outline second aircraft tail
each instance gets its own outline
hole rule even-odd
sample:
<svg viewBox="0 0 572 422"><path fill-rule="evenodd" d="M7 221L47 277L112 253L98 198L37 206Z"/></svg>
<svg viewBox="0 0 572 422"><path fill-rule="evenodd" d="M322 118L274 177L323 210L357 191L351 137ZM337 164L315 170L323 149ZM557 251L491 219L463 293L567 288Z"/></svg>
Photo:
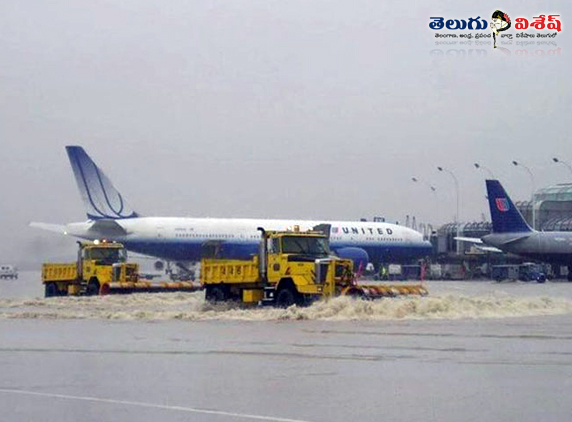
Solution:
<svg viewBox="0 0 572 422"><path fill-rule="evenodd" d="M487 191L490 210L494 233L532 232L533 231L527 223L519 211L514 205L510 198L498 180L486 180Z"/></svg>

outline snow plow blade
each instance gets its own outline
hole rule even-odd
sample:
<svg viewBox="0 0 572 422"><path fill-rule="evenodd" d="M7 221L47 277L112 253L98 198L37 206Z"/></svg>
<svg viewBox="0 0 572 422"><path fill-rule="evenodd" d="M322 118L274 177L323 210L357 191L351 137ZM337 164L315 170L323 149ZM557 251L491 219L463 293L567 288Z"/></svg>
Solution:
<svg viewBox="0 0 572 422"><path fill-rule="evenodd" d="M163 281L159 282L141 280L137 282L114 282L103 285L100 294L102 295L113 294L144 293L151 293L170 292L183 291L190 292L202 289L200 283L190 281L170 282Z"/></svg>
<svg viewBox="0 0 572 422"><path fill-rule="evenodd" d="M351 296L366 299L375 299L388 297L409 296L424 296L428 295L428 290L421 284L407 285L393 284L389 285L385 284L376 284L372 285L357 285L349 286L342 291L341 296Z"/></svg>

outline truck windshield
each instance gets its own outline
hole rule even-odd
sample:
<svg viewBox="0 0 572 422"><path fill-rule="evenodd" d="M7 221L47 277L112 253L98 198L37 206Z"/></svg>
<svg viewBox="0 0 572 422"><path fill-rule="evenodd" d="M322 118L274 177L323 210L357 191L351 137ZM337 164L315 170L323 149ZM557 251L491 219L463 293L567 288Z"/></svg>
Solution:
<svg viewBox="0 0 572 422"><path fill-rule="evenodd" d="M89 259L100 261L102 261L102 263L109 264L117 263L126 261L126 250L122 248L93 248L89 250L88 255Z"/></svg>
<svg viewBox="0 0 572 422"><path fill-rule="evenodd" d="M330 253L329 245L327 239L320 237L287 236L284 236L282 240L282 252L288 254L300 254L322 256L331 254Z"/></svg>

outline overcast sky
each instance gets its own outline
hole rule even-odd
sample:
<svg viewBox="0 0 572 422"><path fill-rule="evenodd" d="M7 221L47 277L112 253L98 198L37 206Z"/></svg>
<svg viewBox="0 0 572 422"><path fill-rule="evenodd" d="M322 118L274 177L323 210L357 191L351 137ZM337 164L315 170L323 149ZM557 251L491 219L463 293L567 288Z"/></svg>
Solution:
<svg viewBox="0 0 572 422"><path fill-rule="evenodd" d="M510 163L516 159L531 167L538 187L572 180L572 173L551 161L553 155L572 163L571 124L571 51L572 7L570 1L507 1L502 2L318 0L155 1L137 0L80 2L69 0L44 1L8 0L0 3L0 139L2 150L0 169L1 263L21 260L23 255L74 242L27 227L29 221L60 223L85 220L85 214L63 146L82 144L139 214L168 216L356 219L378 215L403 221L406 213L436 224L452 221L456 212L452 177L435 170L440 165L455 172L461 187L461 220L480 220L482 212L488 217L484 184L485 173L472 167L476 161L491 169L515 199L526 199L531 193L529 174ZM434 32L428 26L431 16L460 19L480 16L486 19L499 7L513 18L560 12L564 30L553 40L557 45L505 46L511 56L491 46L435 45ZM431 50L486 49L486 57L434 57ZM516 57L516 49L549 50L561 48L558 57ZM418 177L423 183L412 183L411 176ZM427 184L438 187L433 195Z"/></svg>

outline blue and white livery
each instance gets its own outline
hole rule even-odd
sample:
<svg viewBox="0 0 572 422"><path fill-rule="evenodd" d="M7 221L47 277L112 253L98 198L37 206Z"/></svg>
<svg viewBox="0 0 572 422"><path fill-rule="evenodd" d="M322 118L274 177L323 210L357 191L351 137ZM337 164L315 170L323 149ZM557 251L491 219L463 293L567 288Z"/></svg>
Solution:
<svg viewBox="0 0 572 422"><path fill-rule="evenodd" d="M292 230L297 225L302 231L321 225L330 226L331 247L339 256L353 259L361 265L371 262L377 267L381 262L405 262L427 256L431 253L431 244L417 231L394 224L374 222L325 221L222 218L143 217L132 209L124 198L80 146L67 146L66 150L87 212L88 221L63 225L40 223L31 223L31 226L58 232L84 239L94 240L103 238L123 243L128 250L175 262L190 262L200 260L202 247L206 243L217 243L227 257L246 258L257 251L260 235L256 228L263 227L268 230Z"/></svg>

